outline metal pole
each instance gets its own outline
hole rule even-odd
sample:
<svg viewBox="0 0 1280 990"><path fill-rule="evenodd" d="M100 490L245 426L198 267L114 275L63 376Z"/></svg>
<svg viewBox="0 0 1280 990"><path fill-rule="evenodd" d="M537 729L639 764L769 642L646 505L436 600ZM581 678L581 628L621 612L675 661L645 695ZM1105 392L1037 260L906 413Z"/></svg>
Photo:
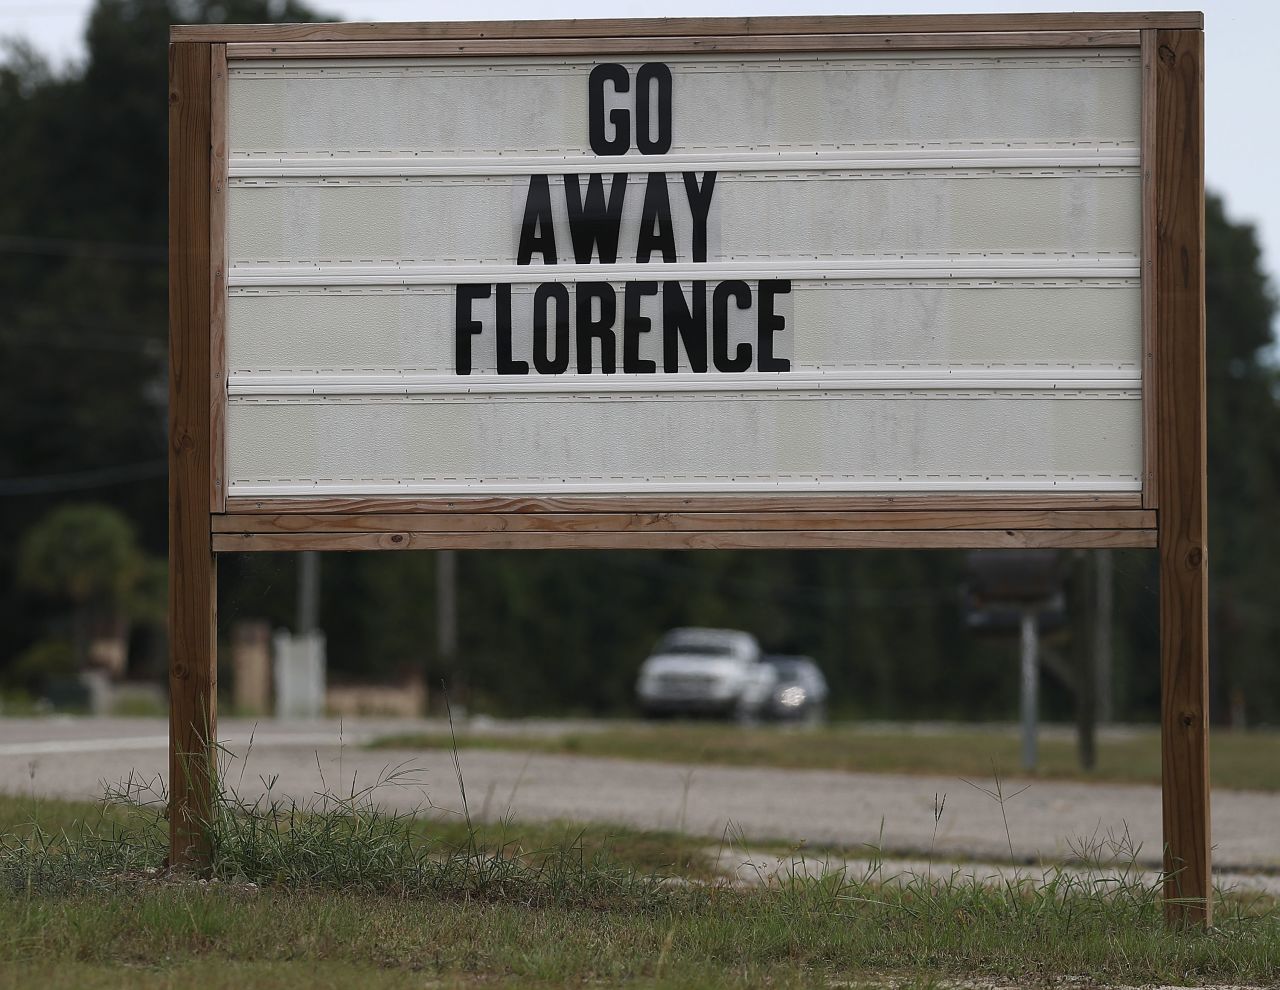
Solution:
<svg viewBox="0 0 1280 990"><path fill-rule="evenodd" d="M1113 638L1112 633L1114 590L1114 566L1112 552L1109 548L1094 551L1096 563L1096 611L1094 653L1095 694L1097 723L1108 724L1114 719L1113 694Z"/></svg>
<svg viewBox="0 0 1280 990"><path fill-rule="evenodd" d="M316 551L306 551L299 554L297 617L297 634L301 636L312 633L317 629L318 623L320 584L320 557Z"/></svg>
<svg viewBox="0 0 1280 990"><path fill-rule="evenodd" d="M437 649L442 668L448 673L451 682L456 678L457 672L455 668L457 653L457 553L454 549L437 550L436 565L437 569L436 580Z"/></svg>
<svg viewBox="0 0 1280 990"><path fill-rule="evenodd" d="M1038 621L1036 611L1032 608L1024 608L1021 617L1021 705L1022 727L1022 765L1024 770L1033 771L1038 763L1037 737L1039 662L1038 653Z"/></svg>

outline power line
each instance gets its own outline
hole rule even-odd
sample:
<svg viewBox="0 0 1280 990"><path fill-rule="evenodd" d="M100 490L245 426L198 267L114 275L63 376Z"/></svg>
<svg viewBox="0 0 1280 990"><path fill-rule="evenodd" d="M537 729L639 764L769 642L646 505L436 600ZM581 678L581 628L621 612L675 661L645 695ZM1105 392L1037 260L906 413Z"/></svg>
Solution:
<svg viewBox="0 0 1280 990"><path fill-rule="evenodd" d="M134 464L58 474L0 479L0 497L47 494L94 489L158 477L167 473L168 460L154 460Z"/></svg>
<svg viewBox="0 0 1280 990"><path fill-rule="evenodd" d="M110 331L99 331L87 326L79 332L12 329L0 325L0 344L74 350L95 350L128 353L140 353L150 357L160 358L166 354L166 343L161 339L121 334Z"/></svg>
<svg viewBox="0 0 1280 990"><path fill-rule="evenodd" d="M87 257L126 261L146 261L158 264L167 262L167 247L148 243L126 242L91 241L58 238L0 235L0 253L22 254L63 257Z"/></svg>

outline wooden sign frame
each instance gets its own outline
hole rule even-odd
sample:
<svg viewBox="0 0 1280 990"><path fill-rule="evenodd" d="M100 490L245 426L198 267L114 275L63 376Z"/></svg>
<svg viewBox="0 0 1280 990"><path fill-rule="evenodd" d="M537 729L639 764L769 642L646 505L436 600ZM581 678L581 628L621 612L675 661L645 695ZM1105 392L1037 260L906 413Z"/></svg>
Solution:
<svg viewBox="0 0 1280 990"><path fill-rule="evenodd" d="M445 23L174 26L169 50L170 334L170 781L171 863L199 866L207 861L216 739L216 554L229 551L310 550L618 548L1157 547L1160 559L1163 815L1167 913L1171 921L1209 924L1211 909L1208 742L1204 303L1203 18L1198 12L1157 13L813 17ZM813 495L250 499L225 496L227 65L238 58L589 54L599 52L713 53L1053 48L1138 47L1142 66L1143 483L1140 494Z"/></svg>

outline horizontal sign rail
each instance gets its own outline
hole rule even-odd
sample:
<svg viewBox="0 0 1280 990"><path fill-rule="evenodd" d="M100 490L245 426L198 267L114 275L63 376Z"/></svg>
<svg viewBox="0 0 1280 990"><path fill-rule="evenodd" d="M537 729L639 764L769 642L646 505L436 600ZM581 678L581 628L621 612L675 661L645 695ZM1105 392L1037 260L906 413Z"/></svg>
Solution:
<svg viewBox="0 0 1280 990"><path fill-rule="evenodd" d="M1141 40L1137 30L1066 31L1050 32L915 33L880 34L674 36L661 38L662 53L746 54L768 52L810 52L921 51L954 49L1137 48ZM356 58L402 57L435 58L523 55L534 51L547 54L649 55L655 51L655 41L645 38L561 38L540 43L516 39L460 39L454 40L306 42L251 42L227 44L227 57L233 60L351 57Z"/></svg>
<svg viewBox="0 0 1280 990"><path fill-rule="evenodd" d="M333 285L398 285L526 282L537 279L561 281L654 278L670 281L705 281L770 278L849 280L862 279L927 279L1096 278L1100 279L1137 278L1140 272L1139 260L1133 256L1097 257L1052 256L967 256L960 258L898 258L828 261L785 259L766 261L749 260L698 264L574 264L544 265L365 263L356 261L340 264L282 264L248 263L233 265L228 272L229 287Z"/></svg>
<svg viewBox="0 0 1280 990"><path fill-rule="evenodd" d="M1079 509L1075 510L975 510L923 511L919 510L801 511L782 514L766 512L729 512L497 513L487 512L356 514L328 513L297 513L218 516L213 520L214 533L382 532L465 532L686 531L819 530L853 531L883 529L959 530L1014 529L1155 529L1155 512L1138 510Z"/></svg>
<svg viewBox="0 0 1280 990"><path fill-rule="evenodd" d="M407 496L295 498L228 498L225 513L238 516L306 514L348 514L367 515L408 513L426 515L458 513L520 514L524 515L576 513L664 513L705 512L789 514L808 511L841 512L959 512L968 513L990 510L1001 512L1126 511L1142 509L1139 494L1053 493L965 493L866 493L847 495L813 494L654 496L562 496L542 497L472 496L452 498L428 498ZM242 522L229 524L251 532L255 523Z"/></svg>
<svg viewBox="0 0 1280 990"><path fill-rule="evenodd" d="M521 38L527 42L534 39L634 37L658 38L686 35L821 35L836 33L1034 32L1041 35L1047 32L1076 31L1199 30L1203 28L1203 14L1196 11L1121 11L1080 13L1065 12L957 14L725 17L607 18L484 21L273 24L246 25L236 24L174 25L170 30L171 42L233 43L238 42L413 40L439 38Z"/></svg>
<svg viewBox="0 0 1280 990"><path fill-rule="evenodd" d="M434 549L502 550L527 549L751 549L994 548L1053 548L1156 547L1155 530L1114 530L988 530L810 531L563 533L519 532L491 533L440 533L422 532L370 533L213 534L212 549L216 552L285 551L317 550L332 551Z"/></svg>
<svg viewBox="0 0 1280 990"><path fill-rule="evenodd" d="M1142 382L1135 368L1065 369L1025 369L987 369L839 371L815 373L734 374L728 373L702 374L560 375L545 378L525 375L473 375L467 376L405 373L375 374L335 374L298 372L287 374L236 372L229 375L229 396L312 395L398 395L427 394L703 391L726 392L821 390L825 391L927 389L1018 390L1137 390Z"/></svg>
<svg viewBox="0 0 1280 990"><path fill-rule="evenodd" d="M719 481L701 483L618 480L540 486L549 494L628 494L643 486L643 491L658 494L760 494L858 492L881 493L893 490L966 493L975 491L1064 492L1140 492L1140 481L1126 477L1077 477L1054 479L994 476L986 479L903 478L894 483L884 479L855 480ZM531 494L531 484L526 481L511 482L444 480L427 482L417 481L374 482L360 481L322 481L291 483L232 482L228 494L250 498L283 497L307 498L331 496L426 495Z"/></svg>
<svg viewBox="0 0 1280 990"><path fill-rule="evenodd" d="M731 169L737 171L950 169L1079 168L1138 167L1141 158L1137 148L1038 147L1034 148L953 148L881 151L832 151L756 153L644 156L610 159L582 155L445 158L422 154L376 157L240 155L229 160L228 173L232 180L244 178L354 176L390 176L515 175L535 173L593 173Z"/></svg>

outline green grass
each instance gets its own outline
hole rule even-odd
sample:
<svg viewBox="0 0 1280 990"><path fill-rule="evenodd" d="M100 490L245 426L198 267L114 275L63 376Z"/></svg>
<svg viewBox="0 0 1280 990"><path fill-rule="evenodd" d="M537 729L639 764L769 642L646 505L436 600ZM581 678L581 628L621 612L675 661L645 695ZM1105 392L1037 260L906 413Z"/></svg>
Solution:
<svg viewBox="0 0 1280 990"><path fill-rule="evenodd" d="M672 723L649 725L629 725L551 735L459 732L456 741L460 748L509 750L672 762L978 777L989 777L994 770L1006 778L1020 777L1020 742L1016 729L984 729L922 732L837 726L793 732L773 726L743 727L728 725ZM1154 728L1099 739L1097 768L1087 773L1080 770L1074 740L1046 738L1040 741L1040 766L1035 779L1089 780L1159 784L1160 777L1159 734ZM1212 780L1214 787L1271 791L1280 790L1280 732L1218 732L1211 738ZM377 749L450 749L453 741L447 732L388 735L370 744Z"/></svg>
<svg viewBox="0 0 1280 990"><path fill-rule="evenodd" d="M0 965L19 983L49 988L98 985L230 987L576 985L691 987L828 987L838 981L856 985L878 974L893 974L909 985L928 986L943 978L986 976L1026 986L1060 985L1061 976L1083 976L1093 983L1243 983L1272 986L1280 976L1280 935L1274 920L1250 919L1209 935L1166 933L1154 909L1113 908L1091 912L1079 904L1047 909L998 894L947 897L944 903L860 899L857 890L815 884L794 891L749 893L706 889L669 891L639 910L552 904L532 909L514 899L422 902L348 893L174 889L88 893L58 898L0 895L0 914L9 920L0 933Z"/></svg>
<svg viewBox="0 0 1280 990"><path fill-rule="evenodd" d="M464 822L381 813L368 790L342 797L327 793L300 805L268 799L242 804L230 793L220 794L211 882L155 874L164 852L165 822L143 790L125 789L123 805L0 797L0 986L244 988L574 986L701 988L883 986L933 987L943 979L992 979L1023 986L1052 986L1071 976L1093 985L1150 983L1276 985L1280 980L1280 908L1264 900L1221 899L1215 932L1168 931L1153 884L1115 882L1100 896L1065 873L1045 883L991 887L954 881L887 883L873 857L864 872L831 874L752 890L706 881L709 864L684 859L681 836L594 827L499 825L473 831Z"/></svg>
<svg viewBox="0 0 1280 990"><path fill-rule="evenodd" d="M568 850L585 861L601 863L621 871L633 871L640 874L673 875L703 880L716 876L714 860L705 838L666 831L646 831L624 826L562 822L540 823L517 823L509 821L468 825L463 819L416 819L411 826L412 832L449 850L462 850L472 843L480 854L514 856L531 865L538 866Z"/></svg>
<svg viewBox="0 0 1280 990"><path fill-rule="evenodd" d="M597 823L547 822L515 823L510 820L470 824L457 815L374 817L374 823L392 822L393 828L403 839L442 857L472 854L516 860L535 869L547 868L555 859L569 854L583 862L617 872L644 875L675 875L704 881L716 876L714 856L705 837ZM54 850L78 841L116 834L124 835L137 846L159 857L168 832L160 815L112 803L40 799L0 794L0 836L29 843L42 837Z"/></svg>

